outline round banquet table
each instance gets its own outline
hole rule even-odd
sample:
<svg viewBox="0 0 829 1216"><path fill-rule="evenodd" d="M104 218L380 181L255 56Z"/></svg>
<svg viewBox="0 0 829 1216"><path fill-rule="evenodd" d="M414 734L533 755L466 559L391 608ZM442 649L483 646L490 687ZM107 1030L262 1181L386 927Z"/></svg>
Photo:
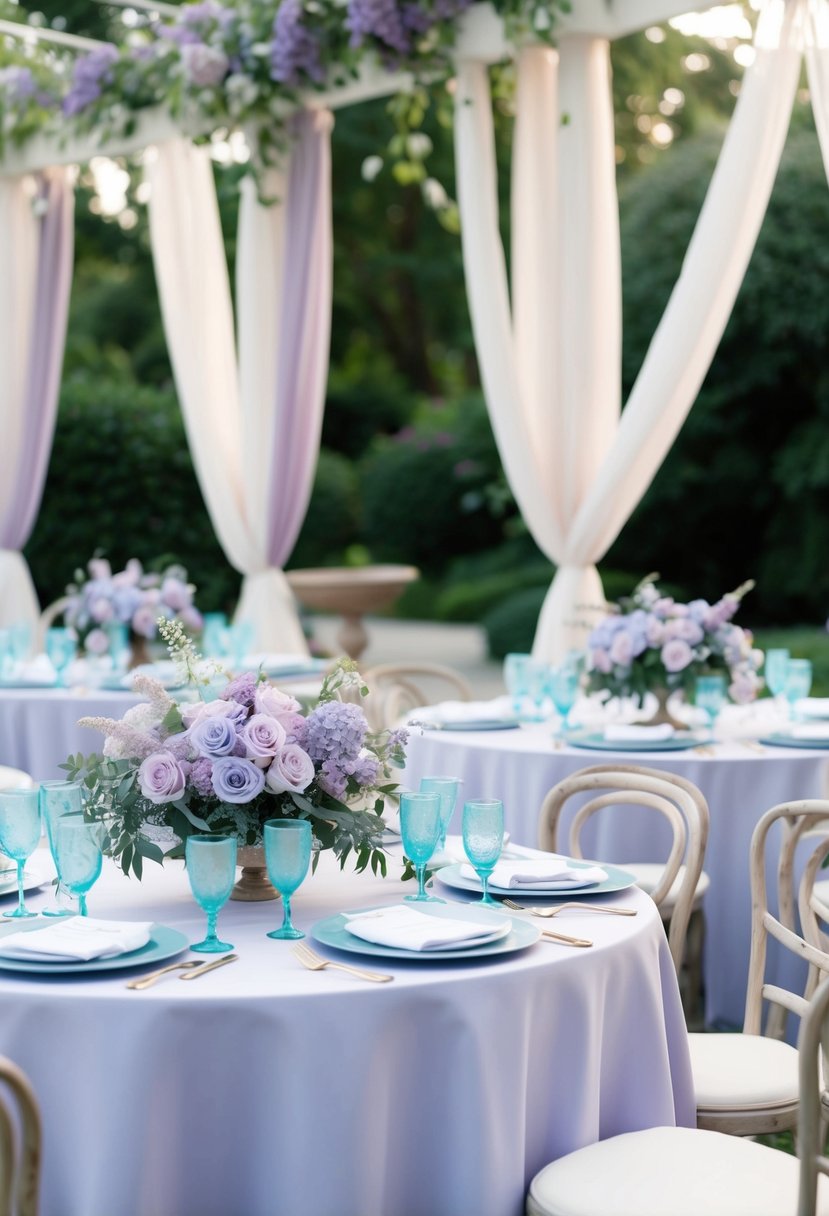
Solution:
<svg viewBox="0 0 829 1216"><path fill-rule="evenodd" d="M749 852L753 829L764 811L783 801L828 797L829 750L766 746L751 740L727 740L696 751L590 750L561 744L548 724L527 723L516 729L482 731L410 730L403 786L417 789L421 776L443 774L461 777L463 784L454 819L458 831L463 798L502 798L506 825L515 844L536 845L539 810L546 792L562 778L590 765L615 763L647 766L677 773L694 782L706 796L712 818L704 867L712 882L704 900L707 924L704 965L706 1021L712 1025L742 1026L751 940ZM582 840L586 850L596 859L618 863L665 859L669 846L668 828L650 812L634 807L609 809L589 822ZM770 943L768 976L802 987L804 979L793 959ZM770 863L767 878L772 901L777 877ZM562 828L566 832L569 816L565 815Z"/></svg>
<svg viewBox="0 0 829 1216"><path fill-rule="evenodd" d="M21 769L40 781L66 777L60 766L70 754L100 752L103 738L98 731L77 726L78 719L85 716L101 716L119 718L142 699L130 691L111 691L79 687L68 688L18 688L0 687L0 763Z"/></svg>
<svg viewBox="0 0 829 1216"><path fill-rule="evenodd" d="M434 1216L520 1216L529 1179L549 1160L603 1137L652 1125L694 1124L694 1105L683 1015L664 932L651 899L634 887L612 898L637 909L636 918L564 913L555 926L595 940L590 950L539 942L520 952L486 961L402 961L339 955L340 959L393 974L391 984L366 983L337 971L304 971L287 943L265 937L282 916L279 903L228 903L219 916L219 935L234 944L240 961L186 984L174 973L146 991L126 990L130 971L35 977L0 969L0 1050L28 1071L43 1107L45 1216ZM90 895L90 915L121 919L151 919L201 938L205 926L179 863L148 867L140 885L108 864ZM344 909L398 902L405 888L395 879L343 873L325 856L292 901L295 922L302 928ZM46 890L28 898L34 908L48 898Z"/></svg>

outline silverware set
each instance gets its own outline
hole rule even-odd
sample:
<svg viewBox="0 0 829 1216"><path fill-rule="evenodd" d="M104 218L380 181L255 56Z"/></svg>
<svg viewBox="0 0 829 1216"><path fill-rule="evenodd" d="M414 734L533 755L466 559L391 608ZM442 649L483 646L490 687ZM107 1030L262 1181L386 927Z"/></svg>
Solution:
<svg viewBox="0 0 829 1216"><path fill-rule="evenodd" d="M181 962L169 964L157 970L139 978L128 982L125 987L132 990L143 990L149 988L166 975L178 970L182 972L178 977L183 980L194 980L223 966L237 961L239 956L235 952L213 960L188 960Z"/></svg>
<svg viewBox="0 0 829 1216"><path fill-rule="evenodd" d="M368 981L380 983L389 982L395 977L386 973L377 973L347 964L333 961L324 958L303 942L297 942L293 948L293 953L304 967L315 972L327 968L337 969Z"/></svg>
<svg viewBox="0 0 829 1216"><path fill-rule="evenodd" d="M536 907L527 905L521 905L507 897L500 901L504 906L514 911L525 912L533 916L543 918L551 918L568 909L575 909L580 911L605 913L610 915L633 916L637 915L637 910L612 906L587 904L575 901L571 901L553 906ZM592 940L559 933L546 928L541 930L542 940L577 947L589 947L593 945Z"/></svg>

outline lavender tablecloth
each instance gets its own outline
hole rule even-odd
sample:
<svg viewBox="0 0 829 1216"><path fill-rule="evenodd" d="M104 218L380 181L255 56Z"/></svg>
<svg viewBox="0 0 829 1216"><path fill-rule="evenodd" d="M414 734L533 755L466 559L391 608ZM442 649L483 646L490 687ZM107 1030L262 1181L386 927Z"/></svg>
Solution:
<svg viewBox="0 0 829 1216"><path fill-rule="evenodd" d="M45 1216L224 1216L521 1216L527 1182L546 1161L599 1138L655 1124L692 1124L694 1109L684 1027L675 978L660 921L649 898L634 889L615 897L639 910L636 918L567 914L566 932L589 933L596 945L588 950L539 943L521 953L487 962L397 963L351 959L394 974L394 983L376 986L333 971L303 971L288 944L264 936L281 917L278 903L229 903L220 916L220 934L235 945L241 961L188 984L173 976L144 993L125 990L126 974L48 979L0 971L0 1049L29 1072L44 1109ZM89 897L91 915L154 920L200 936L204 926L178 862L149 869L141 885L108 867ZM404 891L398 881L341 873L325 861L294 899L295 920L302 928L335 911L397 901Z"/></svg>

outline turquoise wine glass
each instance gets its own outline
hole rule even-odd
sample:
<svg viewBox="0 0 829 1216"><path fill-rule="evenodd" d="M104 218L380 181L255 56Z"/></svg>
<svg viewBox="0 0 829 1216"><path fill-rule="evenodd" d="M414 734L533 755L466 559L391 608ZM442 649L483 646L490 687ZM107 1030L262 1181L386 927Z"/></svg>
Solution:
<svg viewBox="0 0 829 1216"><path fill-rule="evenodd" d="M445 848L447 834L455 808L459 789L461 783L459 779L444 776L422 777L420 783L420 793L437 793L441 798L440 813L440 831L437 848L441 850Z"/></svg>
<svg viewBox="0 0 829 1216"><path fill-rule="evenodd" d="M717 718L726 701L726 683L724 675L712 674L698 677L695 682L695 705L706 713L708 720L709 727L713 728Z"/></svg>
<svg viewBox="0 0 829 1216"><path fill-rule="evenodd" d="M504 820L503 804L501 800L476 800L466 802L463 809L462 828L464 851L480 879L483 893L481 903L497 907L496 901L491 898L488 892L489 879L503 848Z"/></svg>
<svg viewBox="0 0 829 1216"><path fill-rule="evenodd" d="M57 846L57 826L59 819L66 815L82 816L82 787L78 782L54 780L43 782L40 787L39 798L41 818L45 827L50 850L57 870L57 885L55 891L55 906L50 909L44 909L42 914L46 916L65 916L74 909L61 906L61 898L71 896L61 878L60 863Z"/></svg>
<svg viewBox="0 0 829 1216"><path fill-rule="evenodd" d="M270 881L282 897L283 911L283 924L279 927L266 935L275 939L302 939L306 934L294 927L291 918L290 898L306 877L312 852L312 830L310 822L306 820L275 819L265 822L263 833L266 864Z"/></svg>
<svg viewBox="0 0 829 1216"><path fill-rule="evenodd" d="M566 664L550 668L549 679L549 692L554 706L561 719L560 729L563 734L569 729L569 715L575 704L578 696L580 678L578 670L572 665Z"/></svg>
<svg viewBox="0 0 829 1216"><path fill-rule="evenodd" d="M118 672L126 671L130 650L129 628L126 623L119 621L108 622L105 628L108 640L109 655L113 671Z"/></svg>
<svg viewBox="0 0 829 1216"><path fill-rule="evenodd" d="M38 788L24 790L16 789L0 791L0 849L17 863L18 905L14 910L3 915L10 918L26 918L37 915L26 910L24 895L24 865L39 843L41 832L41 825Z"/></svg>
<svg viewBox="0 0 829 1216"><path fill-rule="evenodd" d="M56 672L56 682L59 687L66 687L66 673L77 652L77 643L74 633L67 628L52 627L46 631L45 642L45 651Z"/></svg>
<svg viewBox="0 0 829 1216"><path fill-rule="evenodd" d="M513 652L506 655L503 668L503 677L506 688L511 698L512 710L516 716L520 716L524 710L525 700L529 692L529 668L533 658L530 654Z"/></svg>
<svg viewBox="0 0 829 1216"><path fill-rule="evenodd" d="M811 690L813 671L811 661L806 659L789 659L787 665L783 692L788 703L790 717L795 718L795 706L797 701L808 696Z"/></svg>
<svg viewBox="0 0 829 1216"><path fill-rule="evenodd" d="M784 692L786 679L786 672L790 658L790 650L783 648L773 648L766 651L764 662L764 673L766 685L773 696L779 696Z"/></svg>
<svg viewBox="0 0 829 1216"><path fill-rule="evenodd" d="M79 915L87 916L86 895L100 875L102 867L102 854L100 844L100 825L85 821L82 815L68 814L59 817L55 826L56 862L61 881L66 888L79 902Z"/></svg>
<svg viewBox="0 0 829 1216"><path fill-rule="evenodd" d="M400 797L400 826L402 842L405 855L415 867L418 885L417 894L404 896L405 900L423 902L445 902L425 893L425 874L426 866L437 846L441 828L441 795L433 792L403 792Z"/></svg>
<svg viewBox="0 0 829 1216"><path fill-rule="evenodd" d="M232 950L234 946L218 939L216 929L218 912L228 900L235 881L237 842L235 836L217 835L192 835L187 838L185 846L185 858L188 877L194 898L207 915L207 934L204 940L190 946L193 951L207 953L220 953Z"/></svg>

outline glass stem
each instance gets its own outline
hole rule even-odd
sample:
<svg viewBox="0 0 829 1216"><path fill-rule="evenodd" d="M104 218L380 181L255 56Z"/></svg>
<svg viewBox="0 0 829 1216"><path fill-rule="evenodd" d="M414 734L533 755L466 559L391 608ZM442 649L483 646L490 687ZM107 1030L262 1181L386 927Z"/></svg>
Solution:
<svg viewBox="0 0 829 1216"><path fill-rule="evenodd" d="M293 929L291 918L290 899L290 895L282 893L282 899L284 915L283 916L283 929Z"/></svg>
<svg viewBox="0 0 829 1216"><path fill-rule="evenodd" d="M424 864L416 866L416 872L418 884L418 898L422 898L425 897L425 883L426 865Z"/></svg>
<svg viewBox="0 0 829 1216"><path fill-rule="evenodd" d="M217 934L216 930L217 922L218 909L209 909L207 912L207 935L206 940L211 943L217 939Z"/></svg>
<svg viewBox="0 0 829 1216"><path fill-rule="evenodd" d="M492 902L488 893L489 870L478 871L482 887L482 901L480 902L487 903Z"/></svg>
<svg viewBox="0 0 829 1216"><path fill-rule="evenodd" d="M88 916L86 894L82 892L79 895L79 915L83 917Z"/></svg>
<svg viewBox="0 0 829 1216"><path fill-rule="evenodd" d="M17 864L18 898L18 910L21 914L25 913L24 888L24 862L18 859Z"/></svg>

